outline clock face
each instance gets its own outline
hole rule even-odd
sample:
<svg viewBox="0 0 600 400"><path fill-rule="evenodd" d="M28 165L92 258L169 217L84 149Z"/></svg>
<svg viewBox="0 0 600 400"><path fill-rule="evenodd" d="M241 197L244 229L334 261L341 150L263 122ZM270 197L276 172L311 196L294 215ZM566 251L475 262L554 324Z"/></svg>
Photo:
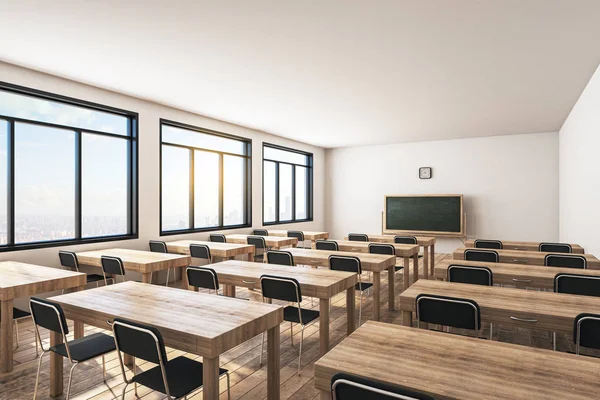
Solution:
<svg viewBox="0 0 600 400"><path fill-rule="evenodd" d="M419 168L419 178L422 179L430 179L432 174L432 170L431 167L423 167Z"/></svg>

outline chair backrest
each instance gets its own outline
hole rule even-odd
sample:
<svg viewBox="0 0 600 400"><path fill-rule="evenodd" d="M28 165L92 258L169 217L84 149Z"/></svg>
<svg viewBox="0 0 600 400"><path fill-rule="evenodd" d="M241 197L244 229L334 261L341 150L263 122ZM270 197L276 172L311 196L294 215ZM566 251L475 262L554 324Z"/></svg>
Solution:
<svg viewBox="0 0 600 400"><path fill-rule="evenodd" d="M395 248L392 244L374 243L370 243L368 247L369 253L376 254L391 255L395 255Z"/></svg>
<svg viewBox="0 0 600 400"><path fill-rule="evenodd" d="M474 247L476 248L493 249L502 249L503 247L502 242L498 240L494 240L476 239L474 242Z"/></svg>
<svg viewBox="0 0 600 400"><path fill-rule="evenodd" d="M65 267L73 269L77 272L79 272L79 266L77 257L75 252L60 250L59 252L59 256L60 262L63 267Z"/></svg>
<svg viewBox="0 0 600 400"><path fill-rule="evenodd" d="M253 235L258 236L269 236L268 231L263 229L254 229L253 231Z"/></svg>
<svg viewBox="0 0 600 400"><path fill-rule="evenodd" d="M287 236L293 238L297 238L298 242L304 242L304 234L302 231L298 231L288 230L287 232Z"/></svg>
<svg viewBox="0 0 600 400"><path fill-rule="evenodd" d="M211 242L215 242L226 243L226 239L225 235L221 234L210 234L210 236L209 237Z"/></svg>
<svg viewBox="0 0 600 400"><path fill-rule="evenodd" d="M266 249L266 240L261 236L248 236L247 239L247 243L250 245L254 245L256 249Z"/></svg>
<svg viewBox="0 0 600 400"><path fill-rule="evenodd" d="M447 273L449 282L454 282L480 285L485 286L493 286L493 276L492 272L488 267L478 266L473 266L457 265L453 264L448 266Z"/></svg>
<svg viewBox="0 0 600 400"><path fill-rule="evenodd" d="M497 252L493 250L476 250L468 249L464 251L464 256L465 260L471 261L488 262L499 262L499 256Z"/></svg>
<svg viewBox="0 0 600 400"><path fill-rule="evenodd" d="M51 331L67 335L69 332L64 312L59 304L49 300L37 297L31 297L29 302L30 310L35 326L40 326Z"/></svg>
<svg viewBox="0 0 600 400"><path fill-rule="evenodd" d="M149 240L149 245L151 252L163 253L167 253L167 247L165 242L163 241Z"/></svg>
<svg viewBox="0 0 600 400"><path fill-rule="evenodd" d="M107 256L101 256L101 261L102 267L104 274L122 275L123 276L125 275L125 271L124 266L122 261L119 257Z"/></svg>
<svg viewBox="0 0 600 400"><path fill-rule="evenodd" d="M574 330L573 328L574 335L573 340L577 348L577 353L579 353L579 346L581 346L589 348L600 349L600 314L583 313L576 316L574 322Z"/></svg>
<svg viewBox="0 0 600 400"><path fill-rule="evenodd" d="M443 296L421 294L416 297L417 320L424 322L465 329L478 330L481 328L480 317L480 309L477 303L472 300Z"/></svg>
<svg viewBox="0 0 600 400"><path fill-rule="evenodd" d="M365 234L351 233L349 234L348 235L348 240L353 241L357 241L368 242L369 240L367 235Z"/></svg>
<svg viewBox="0 0 600 400"><path fill-rule="evenodd" d="M219 290L219 285L217 273L214 269L205 267L195 267L190 266L186 270L188 281L191 286L200 288L209 289L217 291Z"/></svg>
<svg viewBox="0 0 600 400"><path fill-rule="evenodd" d="M119 318L115 318L113 322L112 327L116 345L118 351L155 364L159 364L166 363L167 357L164 342L162 336L158 330L154 327Z"/></svg>
<svg viewBox="0 0 600 400"><path fill-rule="evenodd" d="M211 254L209 246L201 244L192 244L194 243L190 244L190 256L193 258L207 259L210 263L212 259Z"/></svg>
<svg viewBox="0 0 600 400"><path fill-rule="evenodd" d="M565 293L577 295L593 296L600 297L600 277L574 274L560 273L554 277L554 291L557 293Z"/></svg>
<svg viewBox="0 0 600 400"><path fill-rule="evenodd" d="M329 258L329 264L331 270L343 271L356 273L360 275L362 272L361 262L358 257L348 256L342 256L330 255Z"/></svg>
<svg viewBox="0 0 600 400"><path fill-rule="evenodd" d="M331 382L332 400L354 400L358 399L365 400L434 400L431 396L409 389L396 385L377 381L344 373L337 373L332 378Z"/></svg>
<svg viewBox="0 0 600 400"><path fill-rule="evenodd" d="M564 243L548 243L544 242L546 243L540 243L539 247L539 251L541 252L556 253L573 253L572 247L570 244Z"/></svg>
<svg viewBox="0 0 600 400"><path fill-rule="evenodd" d="M414 236L394 236L394 243L403 244L418 244L417 238Z"/></svg>
<svg viewBox="0 0 600 400"><path fill-rule="evenodd" d="M298 303L298 307L302 301L302 297L300 285L296 279L288 277L283 277L272 275L262 275L260 279L261 283L262 293L265 298L294 302Z"/></svg>
<svg viewBox="0 0 600 400"><path fill-rule="evenodd" d="M544 259L544 265L547 266L559 267L579 269L587 269L587 261L585 257L580 255L551 254L547 254Z"/></svg>
<svg viewBox="0 0 600 400"><path fill-rule="evenodd" d="M270 264L275 264L289 266L294 266L293 255L287 251L272 250L267 252L266 257L267 255L267 262Z"/></svg>
<svg viewBox="0 0 600 400"><path fill-rule="evenodd" d="M324 240L318 240L314 243L316 244L316 249L319 250L339 251L339 247L337 242L336 241Z"/></svg>

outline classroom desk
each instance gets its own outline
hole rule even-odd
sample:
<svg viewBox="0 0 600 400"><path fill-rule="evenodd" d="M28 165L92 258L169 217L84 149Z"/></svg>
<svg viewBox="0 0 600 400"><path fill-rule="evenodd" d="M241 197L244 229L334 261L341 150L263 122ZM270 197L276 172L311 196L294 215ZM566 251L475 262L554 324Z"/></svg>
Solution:
<svg viewBox="0 0 600 400"><path fill-rule="evenodd" d="M524 328L564 333L572 337L574 320L577 315L584 312L597 313L600 308L600 298L591 296L585 296L511 288L445 282L432 280L420 280L401 294L399 302L404 325L412 326L412 315L416 308L416 297L420 294L440 295L472 300L478 303L481 311L481 321Z"/></svg>
<svg viewBox="0 0 600 400"><path fill-rule="evenodd" d="M598 386L597 379L600 373L600 362L593 358L468 337L368 321L351 335L345 338L334 348L315 363L315 387L321 391L321 399L331 400L331 377L337 373L341 372L399 385L425 393L439 400L475 400L488 399L511 400L517 399L542 400L557 398L564 400L594 399L598 397Z"/></svg>
<svg viewBox="0 0 600 400"><path fill-rule="evenodd" d="M67 318L104 329L109 329L106 321L119 317L156 327L163 337L166 346L203 357L204 398L216 400L219 396L219 358L221 354L241 344L266 331L268 339L267 385L269 399L279 399L280 383L280 324L283 320L283 307L274 305L233 299L211 294L204 294L156 285L150 285L130 281L50 298L62 306ZM62 394L63 378L63 365L62 358L52 352L50 365L51 387L50 395L55 396ZM56 345L62 341L62 337L58 334L51 333L51 344Z"/></svg>
<svg viewBox="0 0 600 400"><path fill-rule="evenodd" d="M180 240L178 241L166 242L168 252L177 254L190 255L190 244L197 244L209 246L211 257L217 257L228 260L233 259L238 256L248 255L248 260L253 260L255 251L255 246L246 244L224 243L206 241L186 240Z"/></svg>
<svg viewBox="0 0 600 400"><path fill-rule="evenodd" d="M294 278L298 281L303 296L315 297L320 299L320 314L319 318L320 336L320 353L325 354L329 349L329 314L331 297L346 290L347 325L347 334L353 333L355 326L355 286L358 281L357 275L349 272L333 271L326 269L317 269L285 266L281 265L233 260L212 264L208 266L217 272L219 283L224 285L224 294L235 298L235 290L236 286L251 288L261 288L260 277L265 274Z"/></svg>
<svg viewBox="0 0 600 400"><path fill-rule="evenodd" d="M428 236L415 236L417 240L417 244L423 248L423 262L424 266L430 266L428 273L429 276L433 276L433 274L435 263L435 248L436 238ZM394 243L394 235L367 235L370 242ZM415 235L406 235L409 236L413 236Z"/></svg>
<svg viewBox="0 0 600 400"><path fill-rule="evenodd" d="M415 282L418 278L418 264L419 246L417 245L399 244L391 243L395 249L396 256L403 258L404 267L403 272L404 279L403 282L404 289L408 288L409 284L409 259L413 257L413 273ZM345 241L335 240L340 251L352 252L369 253L369 244L374 243L372 242ZM424 267L424 273L425 279L428 279L428 268ZM312 245L312 249L316 249L316 243Z"/></svg>
<svg viewBox="0 0 600 400"><path fill-rule="evenodd" d="M309 241L323 240L327 240L329 236L328 232L314 231L302 231L306 240ZM270 230L269 228L268 232L269 236L287 237L288 231L286 230Z"/></svg>
<svg viewBox="0 0 600 400"><path fill-rule="evenodd" d="M513 263L535 265L544 265L544 259L547 254L559 254L557 253L551 253L535 251L500 250L492 250L497 252L499 256L499 262L504 263ZM584 256L587 260L587 269L600 269L600 260L594 256L589 254L577 254L580 256ZM486 249L464 248L458 248L453 253L453 259L458 260L464 259L464 251L468 249L477 250L484 250Z"/></svg>
<svg viewBox="0 0 600 400"><path fill-rule="evenodd" d="M284 247L296 247L298 243L297 238L282 237L272 236L262 236L265 240L267 246L275 250L280 249ZM255 235L232 234L230 235L226 235L226 239L228 243L247 244L247 238L250 236L257 236Z"/></svg>
<svg viewBox="0 0 600 400"><path fill-rule="evenodd" d="M101 260L101 256L108 256L119 257L123 262L125 270L142 273L142 283L151 283L151 274L157 271L166 270L177 267L185 267L190 265L191 258L187 256L135 250L129 249L112 248L90 251L76 253L78 260L81 265L86 265L102 267ZM184 273L184 282L187 278Z"/></svg>
<svg viewBox="0 0 600 400"><path fill-rule="evenodd" d="M503 263L491 263L474 261L456 260L444 260L436 265L434 275L437 280L447 280L447 270L450 265L483 266L489 268L492 272L494 284L511 285L521 288L537 288L554 291L554 279L556 275L560 273L577 274L600 277L600 271L598 270L551 267L517 264Z"/></svg>
<svg viewBox="0 0 600 400"><path fill-rule="evenodd" d="M380 320L381 316L380 310L381 272L387 270L388 272L388 292L389 310L395 310L395 294L394 281L396 257L389 255L383 255L364 253L356 253L337 251L291 248L285 250L290 252L293 256L296 264L315 266L319 266L329 268L329 256L333 255L358 257L361 262L362 270L373 272L373 292L374 304L373 311L375 320Z"/></svg>
<svg viewBox="0 0 600 400"><path fill-rule="evenodd" d="M0 372L10 372L13 368L13 303L16 298L32 296L42 293L71 288L83 289L86 284L86 274L57 268L53 268L11 261L2 261L0 265L0 300L1 304L0 313L1 317L0 328ZM83 333L82 326L75 325L75 336L80 338Z"/></svg>
<svg viewBox="0 0 600 400"><path fill-rule="evenodd" d="M532 251L539 251L539 245L543 242L534 242L512 241L507 241L501 240L502 244L504 250ZM582 246L575 244L571 244L572 249L574 254L584 254L584 250ZM475 248L475 239L466 240L465 247Z"/></svg>

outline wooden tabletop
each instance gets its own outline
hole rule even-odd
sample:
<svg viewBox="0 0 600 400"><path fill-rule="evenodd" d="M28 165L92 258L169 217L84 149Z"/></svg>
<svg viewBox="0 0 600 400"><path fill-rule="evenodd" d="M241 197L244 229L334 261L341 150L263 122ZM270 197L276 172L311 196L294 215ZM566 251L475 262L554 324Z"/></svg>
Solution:
<svg viewBox="0 0 600 400"><path fill-rule="evenodd" d="M503 249L508 250L531 251L539 251L539 246L542 242L511 241L501 240L503 247ZM584 254L584 250L582 246L575 244L570 244L572 248L574 254ZM465 246L468 247L475 247L474 241L476 240L472 239L466 241Z"/></svg>
<svg viewBox="0 0 600 400"><path fill-rule="evenodd" d="M323 240L328 239L329 235L328 232L318 231L302 231L306 240L314 241L319 240ZM282 236L287 237L289 231L285 230L272 230L268 229L269 236Z"/></svg>
<svg viewBox="0 0 600 400"><path fill-rule="evenodd" d="M339 251L319 250L295 248L284 249L290 252L293 256L296 264L329 267L329 256L333 255L359 257L363 270L380 272L389 268L396 264L396 257L391 255L385 255L365 253L347 252Z"/></svg>
<svg viewBox="0 0 600 400"><path fill-rule="evenodd" d="M335 240L337 243L340 251L352 252L369 253L369 245L373 243L376 244L381 244L381 242L364 242L341 240ZM400 244L392 243L388 243L393 245L396 251L396 257L411 257L419 253L420 247L419 245ZM311 248L316 249L316 243L313 243Z"/></svg>
<svg viewBox="0 0 600 400"><path fill-rule="evenodd" d="M400 294L399 302L401 311L416 312L416 297L420 294L447 296L473 300L478 303L481 310L481 321L513 325L527 328L572 334L574 319L578 314L587 312L596 314L600 308L600 297L585 296L492 286L486 286L428 280L419 280ZM530 322L520 320L531 320ZM519 320L510 317L515 317Z"/></svg>
<svg viewBox="0 0 600 400"><path fill-rule="evenodd" d="M490 263L473 261L457 260L444 260L435 265L435 278L439 280L447 280L447 270L450 265L483 266L489 268L492 272L494 284L509 285L514 285L520 287L527 287L548 289L553 291L555 276L560 273L579 274L600 277L600 270L578 269L518 264L504 263Z"/></svg>
<svg viewBox="0 0 600 400"><path fill-rule="evenodd" d="M249 254L253 254L255 251L254 245L229 243L223 243L206 241L186 240L180 240L178 241L166 242L167 250L172 253L190 255L190 244L196 244L205 245L209 247L212 256L224 258L229 258L241 255Z"/></svg>
<svg viewBox="0 0 600 400"><path fill-rule="evenodd" d="M83 252L77 252L76 254L80 264L101 267L101 256L112 256L121 258L126 270L134 271L144 273L148 273L161 270L165 270L170 268L186 266L190 265L191 257L182 255L159 253L155 252L134 250L130 249L110 248L112 249L106 249Z"/></svg>
<svg viewBox="0 0 600 400"><path fill-rule="evenodd" d="M391 243L395 242L394 241L394 235L392 235L368 234L369 242ZM414 236L417 240L417 244L421 246L430 246L436 243L436 237L425 236L405 235L401 236ZM344 238L347 240L347 237Z"/></svg>
<svg viewBox="0 0 600 400"><path fill-rule="evenodd" d="M296 246L299 241L295 238L286 237L270 236L262 236L265 240L267 246L274 249L278 249L284 247L292 246ZM231 234L226 236L227 243L247 244L247 238L250 236L257 236L255 235Z"/></svg>
<svg viewBox="0 0 600 400"><path fill-rule="evenodd" d="M357 275L354 273L339 271L333 271L329 269L317 269L285 266L281 265L234 260L230 260L209 265L208 267L212 268L217 272L219 283L229 285L245 287L260 287L260 277L265 274L294 278L298 281L301 287L302 295L307 296L321 298L330 298L339 293L355 285L358 281Z"/></svg>
<svg viewBox="0 0 600 400"><path fill-rule="evenodd" d="M505 263L516 263L538 265L544 265L544 259L547 254L556 254L558 253L553 253L534 251L503 250L492 250L497 252L499 256L499 261ZM580 256L584 256L587 260L587 268L592 269L600 269L600 261L595 256L588 254L577 254ZM468 249L475 250L483 250L485 249L465 248L458 248L453 253L453 259L464 259L464 251Z"/></svg>
<svg viewBox="0 0 600 400"><path fill-rule="evenodd" d="M597 379L600 374L600 362L593 358L516 345L388 324L368 321L315 363L315 387L329 394L332 376L339 371L391 383L424 392L440 400L522 399L539 400L558 398L562 400L598 399L598 386Z"/></svg>
<svg viewBox="0 0 600 400"><path fill-rule="evenodd" d="M0 300L4 301L22 297L30 296L41 293L86 285L86 274L72 271L11 261L2 261L0 264Z"/></svg>

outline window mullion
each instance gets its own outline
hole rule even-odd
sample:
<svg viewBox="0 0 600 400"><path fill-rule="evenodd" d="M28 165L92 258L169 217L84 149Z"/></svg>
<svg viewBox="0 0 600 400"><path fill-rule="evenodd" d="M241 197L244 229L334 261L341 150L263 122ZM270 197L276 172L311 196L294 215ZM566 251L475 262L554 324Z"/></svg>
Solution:
<svg viewBox="0 0 600 400"><path fill-rule="evenodd" d="M189 185L189 229L194 229L195 227L195 176L194 178L195 172L195 151L190 149L190 162Z"/></svg>
<svg viewBox="0 0 600 400"><path fill-rule="evenodd" d="M296 184L295 186L296 178L296 167L292 165L292 203L291 216L291 221L295 221L296 219L296 215L295 211L296 207Z"/></svg>
<svg viewBox="0 0 600 400"><path fill-rule="evenodd" d="M7 179L8 186L7 191L7 245L15 245L15 167L15 125L14 120L9 120L8 123L9 123L7 139L7 170L8 174Z"/></svg>
<svg viewBox="0 0 600 400"><path fill-rule="evenodd" d="M275 164L275 195L276 199L275 206L276 222L280 222L280 216L279 211L280 207L279 180L279 164L277 161Z"/></svg>
<svg viewBox="0 0 600 400"><path fill-rule="evenodd" d="M223 201L224 203L224 156L221 152L219 155L219 227L224 227L224 217L223 213L224 207Z"/></svg>
<svg viewBox="0 0 600 400"><path fill-rule="evenodd" d="M75 239L80 239L82 236L82 134L80 130L75 131L75 192Z"/></svg>

